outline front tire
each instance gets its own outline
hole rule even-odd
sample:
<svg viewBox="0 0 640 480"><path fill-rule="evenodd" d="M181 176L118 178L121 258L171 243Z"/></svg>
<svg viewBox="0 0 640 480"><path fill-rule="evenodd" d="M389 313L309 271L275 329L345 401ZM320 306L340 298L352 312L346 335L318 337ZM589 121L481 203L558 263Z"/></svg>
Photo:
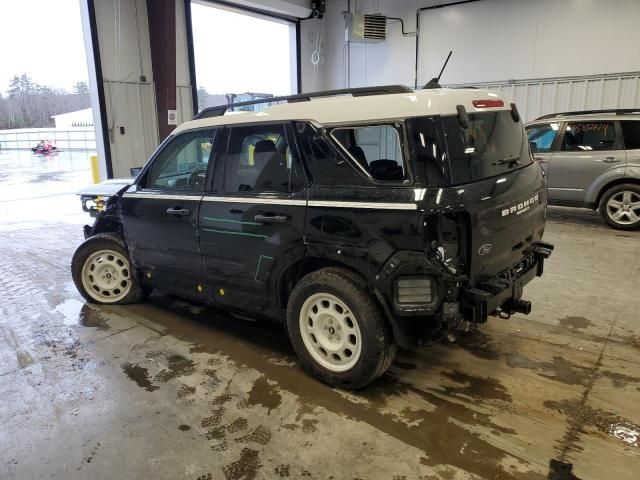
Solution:
<svg viewBox="0 0 640 480"><path fill-rule="evenodd" d="M356 389L364 387L379 377L387 370L396 354L397 345L378 305L355 274L341 268L325 268L309 274L300 280L290 295L287 311L287 326L292 344L304 368L323 382L333 386L350 389Z"/></svg>
<svg viewBox="0 0 640 480"><path fill-rule="evenodd" d="M73 256L71 266L73 280L78 290L85 299L91 303L110 304L127 304L140 302L144 297L144 293L129 257L125 242L120 237L113 234L98 234L88 239L79 246Z"/></svg>
<svg viewBox="0 0 640 480"><path fill-rule="evenodd" d="M616 229L625 230L634 230L640 228L640 186L633 184L622 184L613 187L606 191L601 199L600 208L600 212L606 223Z"/></svg>

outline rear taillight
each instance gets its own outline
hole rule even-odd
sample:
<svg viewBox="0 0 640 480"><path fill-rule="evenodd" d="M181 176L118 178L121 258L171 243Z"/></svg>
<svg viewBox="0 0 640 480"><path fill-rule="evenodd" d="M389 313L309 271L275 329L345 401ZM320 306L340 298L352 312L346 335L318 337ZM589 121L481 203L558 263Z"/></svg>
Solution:
<svg viewBox="0 0 640 480"><path fill-rule="evenodd" d="M473 100L472 103L475 108L492 108L503 107L505 103L501 100L487 99L483 99L485 100Z"/></svg>

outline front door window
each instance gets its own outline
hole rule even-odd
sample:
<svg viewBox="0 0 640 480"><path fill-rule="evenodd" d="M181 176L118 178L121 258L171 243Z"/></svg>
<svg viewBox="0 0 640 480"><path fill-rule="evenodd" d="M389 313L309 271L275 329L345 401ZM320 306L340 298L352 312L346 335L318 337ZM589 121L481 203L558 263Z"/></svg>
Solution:
<svg viewBox="0 0 640 480"><path fill-rule="evenodd" d="M216 131L209 131L192 132L178 136L170 143L164 149L156 158L143 183L143 188L173 191L202 191L204 187L207 168L213 147Z"/></svg>

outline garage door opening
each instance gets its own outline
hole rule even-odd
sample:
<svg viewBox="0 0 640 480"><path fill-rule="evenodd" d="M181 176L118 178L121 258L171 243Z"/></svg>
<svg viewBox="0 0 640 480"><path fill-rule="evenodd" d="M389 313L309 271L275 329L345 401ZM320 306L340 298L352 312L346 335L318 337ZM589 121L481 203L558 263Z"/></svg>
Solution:
<svg viewBox="0 0 640 480"><path fill-rule="evenodd" d="M212 2L194 1L191 5L191 21L197 91L197 110L218 105L297 93L298 87L296 33L296 23L283 19L231 8Z"/></svg>

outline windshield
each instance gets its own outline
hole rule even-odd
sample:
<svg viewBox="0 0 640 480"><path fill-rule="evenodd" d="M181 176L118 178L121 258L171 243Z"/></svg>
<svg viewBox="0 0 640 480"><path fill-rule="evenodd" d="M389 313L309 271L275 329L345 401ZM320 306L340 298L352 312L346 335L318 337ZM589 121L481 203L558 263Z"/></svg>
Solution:
<svg viewBox="0 0 640 480"><path fill-rule="evenodd" d="M442 121L450 166L452 185L467 183L506 173L514 169L528 165L532 162L529 151L527 138L521 122L514 122L510 111L469 113L469 128L463 128L457 116L442 117Z"/></svg>

